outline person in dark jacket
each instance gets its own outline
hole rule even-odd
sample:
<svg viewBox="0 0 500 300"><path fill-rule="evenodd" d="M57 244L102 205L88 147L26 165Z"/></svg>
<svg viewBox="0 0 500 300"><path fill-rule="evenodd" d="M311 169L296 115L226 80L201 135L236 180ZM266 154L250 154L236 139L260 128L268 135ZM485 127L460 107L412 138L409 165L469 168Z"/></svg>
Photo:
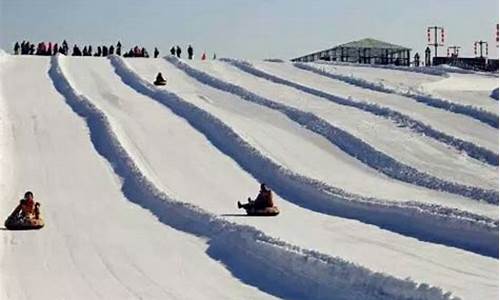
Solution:
<svg viewBox="0 0 500 300"><path fill-rule="evenodd" d="M178 58L181 58L181 55L182 51L180 47L178 45L176 48L176 54Z"/></svg>
<svg viewBox="0 0 500 300"><path fill-rule="evenodd" d="M187 50L188 55L188 59L191 60L193 59L194 52L192 47L190 44Z"/></svg>
<svg viewBox="0 0 500 300"><path fill-rule="evenodd" d="M66 41L67 40L63 40L62 46L63 50L63 54L68 55L69 47Z"/></svg>
<svg viewBox="0 0 500 300"><path fill-rule="evenodd" d="M418 53L417 52L414 56L414 65L415 67L419 67L420 63L420 57Z"/></svg>
<svg viewBox="0 0 500 300"><path fill-rule="evenodd" d="M82 56L82 53L78 46L75 44L73 48L73 51L72 56Z"/></svg>
<svg viewBox="0 0 500 300"><path fill-rule="evenodd" d="M155 85L165 85L166 83L166 79L163 78L165 77L163 77L161 72L159 72L156 77L156 80L154 82Z"/></svg>
<svg viewBox="0 0 500 300"><path fill-rule="evenodd" d="M106 46L102 46L102 56L104 57L108 56L108 47Z"/></svg>
<svg viewBox="0 0 500 300"><path fill-rule="evenodd" d="M154 51L154 58L157 58L159 55L159 51L155 46Z"/></svg>
<svg viewBox="0 0 500 300"><path fill-rule="evenodd" d="M269 207L273 207L274 205L272 194L271 190L267 188L267 187L264 182L260 186L260 190L255 200L251 200L251 198L248 198L248 203L244 204L241 204L239 200L238 203L238 208L243 208L247 210L251 208L256 209L263 209Z"/></svg>
<svg viewBox="0 0 500 300"><path fill-rule="evenodd" d="M15 45L14 46L14 53L15 55L19 55L20 46L18 42L16 41Z"/></svg>
<svg viewBox="0 0 500 300"><path fill-rule="evenodd" d="M121 49L122 45L121 44L119 40L116 46L116 55L121 56Z"/></svg>
<svg viewBox="0 0 500 300"><path fill-rule="evenodd" d="M114 55L114 53L115 49L113 45L112 44L109 48L109 55Z"/></svg>
<svg viewBox="0 0 500 300"><path fill-rule="evenodd" d="M175 56L176 53L175 48L176 47L172 47L170 50L171 55L174 56Z"/></svg>

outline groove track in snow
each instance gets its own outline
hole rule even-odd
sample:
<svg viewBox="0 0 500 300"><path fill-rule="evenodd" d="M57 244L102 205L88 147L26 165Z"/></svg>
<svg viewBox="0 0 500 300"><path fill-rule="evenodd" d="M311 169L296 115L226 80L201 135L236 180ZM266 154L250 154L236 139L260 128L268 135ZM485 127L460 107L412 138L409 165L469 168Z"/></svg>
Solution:
<svg viewBox="0 0 500 300"><path fill-rule="evenodd" d="M138 92L147 96L165 106L177 115L185 119L196 129L208 138L211 143L222 152L234 159L243 169L262 182L267 182L276 192L297 205L322 213L355 219L380 226L389 230L418 238L422 240L435 242L453 246L491 256L495 256L498 242L498 235L496 231L498 224L493 220L450 208L413 202L395 203L352 195L340 189L329 186L321 182L294 173L278 165L258 151L245 141L223 122L209 113L186 101L173 93L158 89L135 74L123 60L117 57L110 58L115 71L122 81ZM448 234L457 230L464 233L458 236Z"/></svg>

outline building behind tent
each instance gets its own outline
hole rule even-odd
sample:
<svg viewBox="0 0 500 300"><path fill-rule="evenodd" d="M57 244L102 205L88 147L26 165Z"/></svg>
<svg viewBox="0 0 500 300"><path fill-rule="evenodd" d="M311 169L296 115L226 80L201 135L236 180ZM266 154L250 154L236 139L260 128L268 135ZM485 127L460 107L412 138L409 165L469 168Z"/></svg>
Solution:
<svg viewBox="0 0 500 300"><path fill-rule="evenodd" d="M370 64L393 64L409 66L410 64L410 48L405 47L369 38L368 38L339 45L325 50L319 51L292 59L295 62L310 62L319 60L343 62Z"/></svg>

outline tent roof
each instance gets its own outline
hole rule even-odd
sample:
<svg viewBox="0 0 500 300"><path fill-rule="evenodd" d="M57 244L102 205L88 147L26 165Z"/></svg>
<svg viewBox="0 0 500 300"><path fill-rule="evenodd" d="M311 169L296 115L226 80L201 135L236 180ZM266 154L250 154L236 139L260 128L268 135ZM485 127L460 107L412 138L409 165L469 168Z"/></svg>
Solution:
<svg viewBox="0 0 500 300"><path fill-rule="evenodd" d="M341 48L339 47L348 48L369 48L388 49L409 50L411 49L405 47L385 42L374 39L369 38L365 38L360 40L351 42L336 46L333 48Z"/></svg>

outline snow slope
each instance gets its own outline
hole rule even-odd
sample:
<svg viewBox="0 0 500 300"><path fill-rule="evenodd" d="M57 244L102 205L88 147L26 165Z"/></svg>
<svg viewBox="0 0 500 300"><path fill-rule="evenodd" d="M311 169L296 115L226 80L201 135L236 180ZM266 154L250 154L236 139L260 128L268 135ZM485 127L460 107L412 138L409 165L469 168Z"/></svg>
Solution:
<svg viewBox="0 0 500 300"><path fill-rule="evenodd" d="M498 152L498 130L476 120L460 115L439 110L420 103L416 103L398 95L392 95L368 90L342 82L333 80L307 71L296 68L290 64L284 63L256 62L254 65L257 69L294 82L300 81L301 85L311 87L319 90L325 93L350 99L352 101L356 102L377 104L383 107L386 107L420 121L437 131L448 134L463 141L470 142L478 146L494 152Z"/></svg>
<svg viewBox="0 0 500 300"><path fill-rule="evenodd" d="M367 270L360 269L345 263L341 260L334 258L329 258L324 255L320 256L319 255L309 251L308 253L312 260L311 262L307 261L301 263L299 262L296 267L300 269L299 273L303 273L303 275L310 278L300 278L295 274L286 275L286 276L281 275L278 283L272 282L273 288L278 288L281 290L273 292L278 292L282 296L288 296L294 291L297 295L294 297L304 297L306 293L314 298L323 298L334 292L338 293L340 298L346 298L348 299L353 297L370 298L378 298L377 294L382 293L382 295L387 293L392 294L390 285L374 286L371 284L366 285L366 279L375 278L378 276L376 274L372 274ZM345 283L337 278L334 283L328 281L329 276L321 275L321 268L317 270L314 262L314 258L323 260L327 263L327 267L331 266L337 268L343 264L347 266L341 270L344 272L351 268L353 273L355 273L357 278L351 278L346 288ZM278 270L282 270L285 265L281 264L281 260L284 264L290 265L290 260L297 254L291 253L269 253L277 256L273 261L273 265L267 267L265 271L266 277L270 277L273 273L273 269L277 268ZM229 235L222 235L222 240L220 236L221 232L216 232L217 237L212 237L212 239L217 238L216 242L223 242L224 244L218 246L224 248L228 247L227 244L231 245L231 236L235 234L236 242L239 242L234 246L238 247L241 242L245 242L245 238L243 241L239 235L245 235L245 228L240 226L234 229L240 229L235 231L231 231ZM256 263L258 266L258 257L254 257L265 249L261 249L262 245L256 245L260 248L248 250L242 254L253 256L252 267L255 267ZM280 246L282 243L265 238L261 233L258 241L266 243L275 243L275 246ZM395 295L393 296L402 297L408 297L404 294L412 295L410 294L416 293L410 289L409 290L396 292L399 296ZM94 107L93 110L98 110L100 115L103 111L100 110L99 106L95 107L89 101L90 98L83 99L83 96L77 96L82 100L88 103L88 105ZM181 230L198 231L204 232L205 229L181 226ZM68 79L72 88L76 87L74 76L69 75ZM428 297L433 297L438 296L436 289L430 289ZM124 151L127 153L134 153L133 149L129 152L127 145L119 151ZM316 290L312 291L309 283L312 279L315 286L316 286ZM179 218L181 216L172 216L174 220L167 224L172 225L176 224L175 218ZM86 71L79 66L77 76L80 77L82 73L81 70ZM119 133L116 137L117 141L121 144L120 140L123 135ZM339 271L333 270L328 270L329 268L326 271L333 275ZM61 75L66 76L65 73L64 66L61 70ZM199 197L196 198L205 200L206 193L204 199L202 194L197 196ZM109 119L103 114L102 116L109 120L113 120L113 114ZM115 126L109 125L111 129L115 132ZM214 225L218 224L214 222L214 224L208 227L208 231ZM141 169L142 165L140 162L137 167ZM292 282L286 279L292 276ZM395 279L387 278L389 280L397 282ZM278 277L275 278L271 277L271 280L275 281ZM91 78L84 74L83 78ZM216 197L220 202L220 194ZM160 165L158 164L148 164L151 166ZM146 177L140 181L148 180ZM230 250L232 251L236 250L231 247ZM66 81L65 77L60 80ZM208 233L208 235L212 235L215 233ZM181 214L186 213L181 210ZM186 159L182 159L181 161L186 161ZM198 218L203 217L201 214ZM412 284L407 287L411 288ZM203 218L199 221L203 222ZM229 225L225 223L225 227ZM221 231L219 227L217 231ZM238 252L230 254L234 255ZM245 256L241 258L245 260ZM316 280L320 279L320 283ZM328 287L324 285L328 283ZM133 161L128 162L133 164ZM247 246L254 246L252 245L244 245ZM103 90L98 88L97 90ZM192 148L196 150L196 147ZM170 175L168 172L166 175ZM188 180L184 180L185 183ZM182 197L186 197L183 194ZM166 201L170 201L167 198ZM247 232L250 229L246 229ZM252 231L248 232L252 234ZM247 239L252 237L246 237ZM234 261L234 258L230 259ZM324 284L323 281L327 281ZM267 288L271 288L268 285ZM282 288L288 288L285 290ZM194 181L197 182L196 178ZM199 224L200 226L204 224ZM292 265L294 264L292 260ZM354 279L354 282L351 281Z"/></svg>
<svg viewBox="0 0 500 300"><path fill-rule="evenodd" d="M494 88L498 86L498 78L479 73L465 74L460 74L452 73L445 76L434 76L421 73L398 71L386 69L358 66L341 65L337 64L314 63L309 65L323 71L338 75L344 76L353 80L361 80L368 84L373 84L382 88L405 93L428 94L435 97L443 97L443 100L462 105L475 107L489 112L498 115L498 104L489 99L489 94Z"/></svg>
<svg viewBox="0 0 500 300"><path fill-rule="evenodd" d="M382 81L376 82L365 79L361 77L356 77L352 74L348 75L342 74L342 72L338 72L336 68L332 70L331 65L325 68L324 65L317 66L313 64L295 63L294 66L306 70L337 80L345 82L352 85L389 94L394 94L402 96L409 100L412 100L426 105L466 116L472 118L496 128L498 128L498 115L493 106L486 106L486 110L479 106L474 104L464 104L459 101L445 99L438 95L433 95L420 91L423 87L413 86L411 82L405 87L397 87ZM491 81L491 77L485 78ZM425 83L432 85L436 83Z"/></svg>
<svg viewBox="0 0 500 300"><path fill-rule="evenodd" d="M498 260L491 257L498 253L498 207L460 196L431 190L392 179L367 166L333 145L321 135L310 131L275 110L246 101L239 96L205 85L165 60L81 58L9 57L2 64L0 110L0 163L5 167L0 172L0 214L7 215L25 189L32 189L41 204L48 226L37 232L0 232L0 299L27 299L37 295L37 299L126 299L130 298L235 299L286 298L337 299L446 299L454 296L466 299L496 299L498 295ZM269 180L282 214L275 218L245 218L235 207L235 201L254 195L261 179ZM495 168L466 157L461 164L463 182L497 190L484 172L494 177ZM215 61L208 66L192 63L195 68L218 71L221 78L239 80L255 93L269 93L270 89L238 74L237 69ZM427 171L449 181L452 177L446 166L454 161L443 158L429 163ZM164 72L168 81L167 87L157 88L148 83L158 71ZM457 155L452 151L432 145L444 155Z"/></svg>
<svg viewBox="0 0 500 300"><path fill-rule="evenodd" d="M318 220L320 224L316 227L314 226L315 222L309 219L302 221L303 216L302 212L295 215L293 211L287 206L286 207L284 202L282 205L286 208L287 216L291 214L293 220L292 223L283 226L292 229L293 236L297 236L297 230L300 230L294 227L298 225L301 227L305 226L302 224L310 224L310 226L315 228L309 230L309 231L318 233L318 237L326 236L330 234L336 235L339 234L343 235L344 233L340 231L329 232L325 232L325 234L321 234L321 228L325 227L325 221L318 215L313 218ZM169 88L173 88L175 90L178 82L183 79L178 78L181 76L174 75L172 72L166 73L164 68L155 69L155 71L161 70L165 74L172 74L172 79L169 84ZM276 224L276 227L273 221L272 227L266 229L270 232L282 231L280 229L282 226ZM344 248L346 250L345 255L353 254L353 249L349 246L347 250L342 246L334 249L340 249ZM191 93L189 93L185 84L183 84L181 89L184 97ZM131 60L128 62L136 66L138 65L142 65L146 62L140 62L137 60ZM356 259L365 260L366 258L363 251L360 251ZM318 242L314 237L310 237L311 241L308 241L309 246L314 245ZM360 234L359 238L364 239L360 236L366 237L365 232L368 229L360 229ZM158 95L156 97L161 98L163 94L153 92L143 92L152 95ZM338 238L334 237L332 238L336 243L341 240L345 239L345 236L341 238L339 236ZM401 244L406 242L396 242L392 241L394 242L390 242L391 245ZM301 235L300 240L306 239L307 234ZM219 193L217 193L213 196L217 199L219 199ZM408 270L402 272L419 272L413 269L412 271ZM429 251L418 251L418 253L426 253ZM146 90L141 88L135 88L141 91ZM401 266L397 266L397 270L401 270ZM229 186L233 186L233 182L227 185ZM152 66L157 64L150 63L151 67ZM289 240L293 237L287 237L287 240ZM179 160L184 161L184 159L176 159ZM385 268L388 265L383 264ZM126 78L126 82L130 81ZM198 90L198 94L202 91ZM206 191L204 191L204 195L206 195ZM319 243L317 247L321 247ZM136 83L131 85L136 86ZM203 202L206 202L205 197ZM407 249L413 248L412 246ZM158 164L152 164L156 166ZM321 242L324 239L320 239ZM298 244L301 241L297 241ZM324 251L328 251L326 248ZM380 264L378 267L382 267ZM156 72L151 72L154 74ZM156 88L152 88L153 90ZM163 100L159 100L160 102ZM316 242L312 241L316 240ZM398 272L394 270L392 271Z"/></svg>
<svg viewBox="0 0 500 300"><path fill-rule="evenodd" d="M122 194L120 180L116 177L108 164L100 158L90 142L86 126L68 107L52 85L47 73L49 67L48 58L33 57L12 62L5 71L10 76L2 76L3 87L2 94L6 102L9 119L6 127L12 136L10 159L16 167L9 176L2 177L2 186L9 186L8 190L2 190L2 216L7 215L27 188L33 190L37 199L42 202L42 209L48 226L37 232L2 232L0 299L98 299L118 299L143 298L154 299L177 298L269 298L266 294L243 284L236 279L222 266L207 255L206 251L208 246L204 240L164 226L149 213L129 203ZM25 88L26 79L32 84L30 89Z"/></svg>
<svg viewBox="0 0 500 300"><path fill-rule="evenodd" d="M333 104L318 97L281 85L276 84L241 71L225 63L219 62L207 63L194 63L193 66L216 77L255 92L260 96L288 105L295 107L305 112L311 112L359 138L389 156L404 164L413 166L423 172L443 178L452 178L454 182L486 188L496 188L498 168L488 166L475 160L467 158L432 140L427 139L397 127L385 120L381 120L367 113ZM478 173L483 178L475 182L477 176L470 176ZM360 118L364 124L360 125L359 120ZM379 133L376 137L373 133ZM404 144L399 142L405 140ZM391 131L391 134L384 134Z"/></svg>
<svg viewBox="0 0 500 300"><path fill-rule="evenodd" d="M498 114L498 101L496 101L490 97L493 90L499 86L498 78L487 76L457 74L453 74L446 78L435 82L422 84L422 89L429 93L434 94L468 105L477 106L485 110Z"/></svg>

